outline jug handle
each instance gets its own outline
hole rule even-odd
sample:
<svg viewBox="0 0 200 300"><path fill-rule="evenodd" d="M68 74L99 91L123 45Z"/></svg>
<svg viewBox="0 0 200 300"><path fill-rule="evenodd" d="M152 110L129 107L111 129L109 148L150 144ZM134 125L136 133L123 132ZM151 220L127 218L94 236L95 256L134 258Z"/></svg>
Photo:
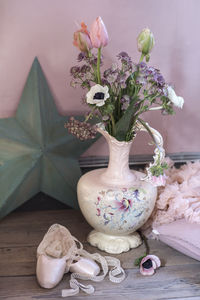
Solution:
<svg viewBox="0 0 200 300"><path fill-rule="evenodd" d="M162 163L164 161L165 157L165 150L163 147L163 140L162 136L157 130L150 126L149 125L148 123L143 121L142 123L138 121L137 121L136 125L135 130L149 132L153 139L153 142L149 144L154 144L156 147L154 151L153 160L146 168L147 175L141 179L146 181L151 182L152 176L152 174L150 170L151 168L152 167Z"/></svg>

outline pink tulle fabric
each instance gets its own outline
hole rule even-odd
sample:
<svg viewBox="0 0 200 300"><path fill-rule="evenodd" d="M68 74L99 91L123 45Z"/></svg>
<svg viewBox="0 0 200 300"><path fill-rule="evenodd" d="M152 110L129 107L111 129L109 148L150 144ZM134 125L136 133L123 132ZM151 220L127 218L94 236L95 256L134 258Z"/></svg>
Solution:
<svg viewBox="0 0 200 300"><path fill-rule="evenodd" d="M150 218L144 226L144 230L150 227L155 227L159 225L170 223L176 220L180 219L184 219L188 221L188 222L200 224L200 161L190 162L182 166L178 169L173 166L173 162L167 158L167 161L170 167L166 172L167 177L166 182L166 186L158 188L158 196L154 210Z"/></svg>

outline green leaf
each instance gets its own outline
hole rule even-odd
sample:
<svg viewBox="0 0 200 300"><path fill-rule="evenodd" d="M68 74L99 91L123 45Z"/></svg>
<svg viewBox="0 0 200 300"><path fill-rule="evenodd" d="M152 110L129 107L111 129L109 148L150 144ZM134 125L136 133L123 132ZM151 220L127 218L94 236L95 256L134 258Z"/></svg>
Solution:
<svg viewBox="0 0 200 300"><path fill-rule="evenodd" d="M121 118L116 124L116 131L115 138L120 141L126 141L126 137L130 130L131 130L135 120L135 113L138 111L139 107L138 105L136 108L135 103L138 99L136 98L131 101L129 106L122 117Z"/></svg>
<svg viewBox="0 0 200 300"><path fill-rule="evenodd" d="M169 167L169 165L165 162L161 164L162 168L164 169L168 169Z"/></svg>
<svg viewBox="0 0 200 300"><path fill-rule="evenodd" d="M107 103L103 106L99 108L100 111L102 115L108 115L112 113L114 109L114 105L113 104L108 102L109 103Z"/></svg>
<svg viewBox="0 0 200 300"><path fill-rule="evenodd" d="M147 63L148 61L149 63L150 57L150 55L148 53L145 58Z"/></svg>
<svg viewBox="0 0 200 300"><path fill-rule="evenodd" d="M153 176L159 177L160 175L164 175L164 169L168 169L168 164L165 162L160 165L155 165L150 168L150 170Z"/></svg>
<svg viewBox="0 0 200 300"><path fill-rule="evenodd" d="M144 255L136 259L135 258L134 265L136 266L140 266L140 264L142 260L146 255L145 253Z"/></svg>

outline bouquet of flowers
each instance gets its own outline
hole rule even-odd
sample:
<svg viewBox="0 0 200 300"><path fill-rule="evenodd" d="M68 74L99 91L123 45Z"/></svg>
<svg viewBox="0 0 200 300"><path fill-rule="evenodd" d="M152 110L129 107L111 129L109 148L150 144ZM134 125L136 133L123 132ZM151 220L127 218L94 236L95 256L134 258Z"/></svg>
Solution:
<svg viewBox="0 0 200 300"><path fill-rule="evenodd" d="M118 62L113 64L108 68L103 70L103 61L102 50L108 43L108 33L100 16L93 23L89 32L85 23L81 23L81 28L74 33L74 39L73 44L81 51L78 56L78 65L72 67L70 72L72 77L71 86L75 87L78 85L87 90L84 97L84 102L88 105L90 110L87 114L83 123L71 117L65 125L69 132L83 140L95 137L98 128L91 124L90 120L98 118L100 123L109 134L119 141L124 141L128 142L133 139L139 126L143 126L150 134L159 151L159 146L152 133L151 128L140 116L148 111L159 110L164 114L174 114L173 105L182 108L184 101L182 97L177 96L172 86L168 85L161 73L158 69L147 64L150 59L150 53L155 43L153 33L147 28L142 30L137 39L138 51L142 53L139 62L135 63L127 53L123 51L117 55ZM153 177L158 177L164 174L162 170L167 167L165 163L162 163L158 153L156 163L151 166L150 171Z"/></svg>

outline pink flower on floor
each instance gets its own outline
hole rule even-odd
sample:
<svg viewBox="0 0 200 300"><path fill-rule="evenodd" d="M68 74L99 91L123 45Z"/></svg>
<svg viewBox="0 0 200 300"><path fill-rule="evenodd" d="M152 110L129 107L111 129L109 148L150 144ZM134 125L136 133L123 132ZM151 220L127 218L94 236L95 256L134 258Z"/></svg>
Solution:
<svg viewBox="0 0 200 300"><path fill-rule="evenodd" d="M153 275L155 271L155 269L159 268L161 265L160 259L156 256L154 255L148 255L146 256L141 260L140 265L140 273L143 275Z"/></svg>
<svg viewBox="0 0 200 300"><path fill-rule="evenodd" d="M167 177L164 173L164 175L154 176L151 177L151 183L155 186L165 186Z"/></svg>

